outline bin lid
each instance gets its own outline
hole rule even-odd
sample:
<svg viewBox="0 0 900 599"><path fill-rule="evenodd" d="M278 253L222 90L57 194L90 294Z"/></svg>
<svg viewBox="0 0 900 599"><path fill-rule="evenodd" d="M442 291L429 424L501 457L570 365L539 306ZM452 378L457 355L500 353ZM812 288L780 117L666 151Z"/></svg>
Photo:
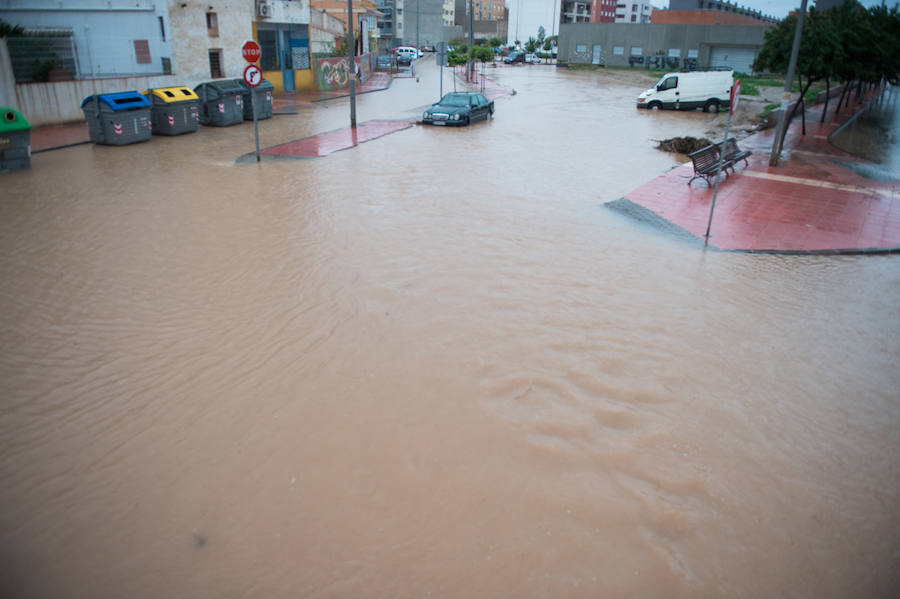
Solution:
<svg viewBox="0 0 900 599"><path fill-rule="evenodd" d="M128 91L124 92L101 94L96 96L99 102L102 102L115 111L127 110L137 108L150 107L151 105L148 99L137 91ZM94 99L94 95L86 97L81 105L82 108Z"/></svg>
<svg viewBox="0 0 900 599"><path fill-rule="evenodd" d="M201 91L201 88L206 88L214 92L219 95L230 94L243 94L243 89L240 85L236 84L234 80L229 79L227 80L219 80L202 83L195 87L195 91Z"/></svg>
<svg viewBox="0 0 900 599"><path fill-rule="evenodd" d="M166 103L193 100L199 100L197 94L189 88L184 86L175 86L177 87L159 88L152 88L153 96L160 99ZM150 90L146 90L143 95L147 95Z"/></svg>
<svg viewBox="0 0 900 599"><path fill-rule="evenodd" d="M255 89L262 91L269 91L274 90L274 85L270 82L265 79L262 79L259 85ZM233 80L236 84L240 85L245 93L251 89L249 85L241 78L237 78Z"/></svg>
<svg viewBox="0 0 900 599"><path fill-rule="evenodd" d="M0 133L6 133L16 131L30 130L32 127L18 110L11 107L0 107Z"/></svg>

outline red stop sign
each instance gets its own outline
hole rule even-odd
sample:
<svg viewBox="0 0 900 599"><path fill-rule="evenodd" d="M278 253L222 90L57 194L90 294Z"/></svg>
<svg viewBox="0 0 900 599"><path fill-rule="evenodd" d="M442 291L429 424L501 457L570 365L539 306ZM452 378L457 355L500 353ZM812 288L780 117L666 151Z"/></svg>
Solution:
<svg viewBox="0 0 900 599"><path fill-rule="evenodd" d="M245 60L250 63L254 63L258 61L261 56L261 49L258 43L252 40L248 40L241 46L242 55Z"/></svg>

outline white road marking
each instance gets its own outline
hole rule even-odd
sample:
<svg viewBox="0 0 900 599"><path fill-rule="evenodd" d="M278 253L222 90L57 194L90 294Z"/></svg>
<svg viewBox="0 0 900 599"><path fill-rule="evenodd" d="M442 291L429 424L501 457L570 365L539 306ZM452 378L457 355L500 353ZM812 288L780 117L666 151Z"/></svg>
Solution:
<svg viewBox="0 0 900 599"><path fill-rule="evenodd" d="M743 170L736 174L757 178L791 183L821 188L833 189L837 190L870 195L874 194L883 196L890 199L894 198L895 194L892 190L878 189L864 187L803 178L755 171Z"/></svg>

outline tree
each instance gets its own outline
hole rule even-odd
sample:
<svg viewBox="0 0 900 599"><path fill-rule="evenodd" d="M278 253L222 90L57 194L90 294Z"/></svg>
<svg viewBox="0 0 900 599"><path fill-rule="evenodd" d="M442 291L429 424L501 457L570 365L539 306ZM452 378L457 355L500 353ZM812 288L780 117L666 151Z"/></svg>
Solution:
<svg viewBox="0 0 900 599"><path fill-rule="evenodd" d="M535 51L537 45L537 41L532 35L525 44L525 48L527 52L532 53Z"/></svg>
<svg viewBox="0 0 900 599"><path fill-rule="evenodd" d="M24 32L24 27L17 25L11 25L0 18L0 38L21 36Z"/></svg>
<svg viewBox="0 0 900 599"><path fill-rule="evenodd" d="M501 39L497 37L493 37L488 40L489 45L493 48L499 48L503 43L502 39Z"/></svg>
<svg viewBox="0 0 900 599"><path fill-rule="evenodd" d="M472 48L471 56L473 60L476 60L485 63L494 60L494 54L493 50L487 47L480 46Z"/></svg>
<svg viewBox="0 0 900 599"><path fill-rule="evenodd" d="M545 40L546 32L545 28L543 26L539 26L537 40L536 39L538 47L543 45Z"/></svg>

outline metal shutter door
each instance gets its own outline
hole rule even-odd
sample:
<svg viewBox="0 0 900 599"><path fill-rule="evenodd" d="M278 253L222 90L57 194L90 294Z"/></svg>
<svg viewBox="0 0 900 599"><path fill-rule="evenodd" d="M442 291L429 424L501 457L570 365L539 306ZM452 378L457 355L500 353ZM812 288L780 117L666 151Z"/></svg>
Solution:
<svg viewBox="0 0 900 599"><path fill-rule="evenodd" d="M710 67L728 67L736 71L749 74L752 73L751 67L756 55L756 50L752 48L712 46L710 55Z"/></svg>

